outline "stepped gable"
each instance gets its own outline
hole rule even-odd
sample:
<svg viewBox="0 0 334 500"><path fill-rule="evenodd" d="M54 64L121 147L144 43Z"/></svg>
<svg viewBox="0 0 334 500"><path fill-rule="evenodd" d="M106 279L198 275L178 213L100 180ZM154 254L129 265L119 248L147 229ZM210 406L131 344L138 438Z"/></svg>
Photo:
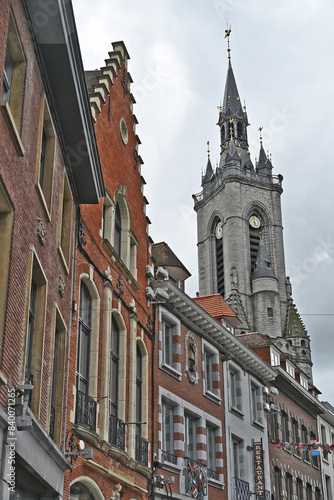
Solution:
<svg viewBox="0 0 334 500"><path fill-rule="evenodd" d="M296 306L290 298L288 305L287 314L285 328L282 336L286 338L291 337L308 337L308 333L297 309Z"/></svg>

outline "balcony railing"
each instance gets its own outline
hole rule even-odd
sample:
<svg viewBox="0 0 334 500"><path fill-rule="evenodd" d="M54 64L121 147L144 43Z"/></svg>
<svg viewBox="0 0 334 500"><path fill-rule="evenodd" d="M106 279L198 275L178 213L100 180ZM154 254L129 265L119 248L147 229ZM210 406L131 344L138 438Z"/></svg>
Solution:
<svg viewBox="0 0 334 500"><path fill-rule="evenodd" d="M148 441L140 436L136 435L135 446L135 460L140 463L147 466L148 464Z"/></svg>
<svg viewBox="0 0 334 500"><path fill-rule="evenodd" d="M192 459L186 456L186 492L189 492L195 498L202 498L202 493L205 497L207 494L207 467L203 464Z"/></svg>
<svg viewBox="0 0 334 500"><path fill-rule="evenodd" d="M78 390L77 393L76 416L76 423L85 427L95 432L96 430L96 416L97 404L95 400L91 397L84 393Z"/></svg>
<svg viewBox="0 0 334 500"><path fill-rule="evenodd" d="M219 480L219 473L214 470L210 469L207 469L207 475L208 479L213 479L217 481Z"/></svg>
<svg viewBox="0 0 334 500"><path fill-rule="evenodd" d="M238 478L235 478L235 500L249 500L250 496L249 483Z"/></svg>
<svg viewBox="0 0 334 500"><path fill-rule="evenodd" d="M122 450L125 450L125 425L123 420L121 420L114 416L110 416L109 423L109 441L111 445L118 448Z"/></svg>
<svg viewBox="0 0 334 500"><path fill-rule="evenodd" d="M176 456L169 452L161 450L161 458L163 462L167 461L174 464L175 466L177 463L177 456Z"/></svg>
<svg viewBox="0 0 334 500"><path fill-rule="evenodd" d="M50 413L50 421L49 434L52 440L53 438L54 440L55 424L55 409L52 404L51 406Z"/></svg>
<svg viewBox="0 0 334 500"><path fill-rule="evenodd" d="M30 385L28 384L33 385L33 378L34 378L32 373L28 367L26 367L25 370L25 384ZM29 391L29 396L28 403L29 407L31 407L32 395L32 391Z"/></svg>

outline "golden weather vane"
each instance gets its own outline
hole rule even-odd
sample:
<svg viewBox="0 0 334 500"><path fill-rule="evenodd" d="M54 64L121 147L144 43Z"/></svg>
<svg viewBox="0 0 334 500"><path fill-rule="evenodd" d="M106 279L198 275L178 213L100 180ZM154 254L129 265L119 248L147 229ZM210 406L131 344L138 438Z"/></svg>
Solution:
<svg viewBox="0 0 334 500"><path fill-rule="evenodd" d="M231 23L229 28L228 25L228 21L227 24L227 29L225 31L225 38L227 38L228 48L227 47L228 57L229 61L231 58L230 54L231 50L230 47L230 43L229 36L230 38L232 24Z"/></svg>
<svg viewBox="0 0 334 500"><path fill-rule="evenodd" d="M262 145L262 133L263 127L259 127L259 129L258 129L260 133L260 142Z"/></svg>

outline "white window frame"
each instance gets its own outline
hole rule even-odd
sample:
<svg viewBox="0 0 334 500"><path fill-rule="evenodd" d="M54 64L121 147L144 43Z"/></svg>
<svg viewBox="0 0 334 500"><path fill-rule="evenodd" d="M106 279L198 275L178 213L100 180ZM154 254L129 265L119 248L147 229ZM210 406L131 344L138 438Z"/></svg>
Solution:
<svg viewBox="0 0 334 500"><path fill-rule="evenodd" d="M308 381L301 373L300 375L300 384L304 389L308 390Z"/></svg>
<svg viewBox="0 0 334 500"><path fill-rule="evenodd" d="M220 364L219 351L206 340L202 339L202 343L203 365L202 369L203 373L203 394L216 403L221 404L221 392L219 387L215 388L213 387L214 381L218 381L218 385L220 385ZM212 388L211 390L207 388L207 356L209 356L211 360L211 370ZM218 370L213 370L213 365L218 366Z"/></svg>
<svg viewBox="0 0 334 500"><path fill-rule="evenodd" d="M172 314L164 308L160 306L159 311L159 319L161 326L159 333L159 339L161 347L159 354L159 367L171 375L181 381L182 376L181 371L181 363L173 361L172 365L165 363L164 344L164 320L168 323L173 326L172 341L172 354L174 355L179 348L181 353L181 346L180 342L175 342L175 336L181 341L181 325L180 321Z"/></svg>
<svg viewBox="0 0 334 500"><path fill-rule="evenodd" d="M270 354L271 366L280 366L280 355L278 351L271 346L270 349Z"/></svg>
<svg viewBox="0 0 334 500"><path fill-rule="evenodd" d="M286 371L288 374L294 378L295 378L295 369L293 365L287 360L286 363Z"/></svg>

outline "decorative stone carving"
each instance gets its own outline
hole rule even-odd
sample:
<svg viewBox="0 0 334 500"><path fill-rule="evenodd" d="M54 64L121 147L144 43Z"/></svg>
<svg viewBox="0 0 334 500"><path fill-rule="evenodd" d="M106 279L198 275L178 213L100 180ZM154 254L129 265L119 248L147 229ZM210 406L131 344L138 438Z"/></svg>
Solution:
<svg viewBox="0 0 334 500"><path fill-rule="evenodd" d="M292 295L292 287L289 276L287 276L286 279L285 284L286 282L286 292L288 297L290 298Z"/></svg>
<svg viewBox="0 0 334 500"><path fill-rule="evenodd" d="M231 269L231 275L230 273L231 279L231 289L233 290L237 290L238 288L238 274L236 268L233 266Z"/></svg>
<svg viewBox="0 0 334 500"><path fill-rule="evenodd" d="M46 231L43 223L41 219L39 217L37 220L37 236L39 240L42 245L45 245L46 241Z"/></svg>
<svg viewBox="0 0 334 500"><path fill-rule="evenodd" d="M199 379L198 372L198 345L195 338L194 333L188 332L185 337L185 341L186 361L185 373L189 380L193 384L197 384Z"/></svg>
<svg viewBox="0 0 334 500"><path fill-rule="evenodd" d="M83 222L80 222L79 227L79 240L81 245L84 246L87 244L85 237L85 233L84 226Z"/></svg>
<svg viewBox="0 0 334 500"><path fill-rule="evenodd" d="M119 500L121 499L122 485L119 483L115 485L114 489L110 498L110 500Z"/></svg>
<svg viewBox="0 0 334 500"><path fill-rule="evenodd" d="M64 298L65 294L65 286L66 288L65 282L62 276L59 276L59 281L58 290L61 297Z"/></svg>

